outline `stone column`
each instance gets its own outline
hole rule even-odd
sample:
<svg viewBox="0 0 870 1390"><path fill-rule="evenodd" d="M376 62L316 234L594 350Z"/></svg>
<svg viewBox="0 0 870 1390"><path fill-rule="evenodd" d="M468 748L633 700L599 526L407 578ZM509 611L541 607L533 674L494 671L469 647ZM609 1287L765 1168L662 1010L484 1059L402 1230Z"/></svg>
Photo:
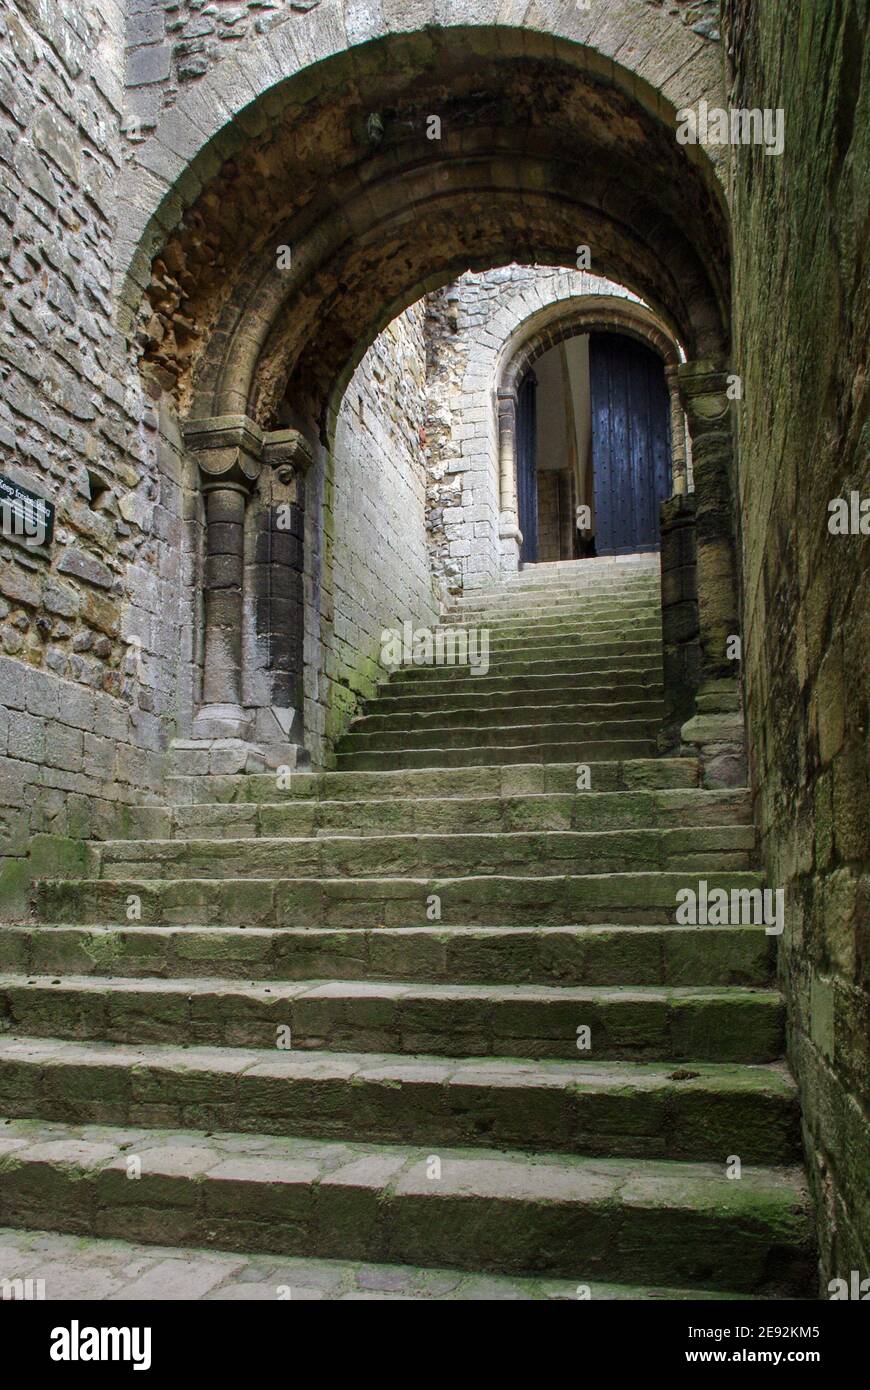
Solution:
<svg viewBox="0 0 870 1390"><path fill-rule="evenodd" d="M738 663L726 654L728 637L740 634L735 543L736 518L733 487L735 473L731 407L727 394L728 370L722 363L698 361L682 364L678 370L681 397L686 413L693 457L700 674L695 715L681 727L682 743L695 749L701 762L703 785L710 787L746 784L744 729Z"/></svg>
<svg viewBox="0 0 870 1390"><path fill-rule="evenodd" d="M726 639L739 631L735 553L735 516L732 486L734 463L730 402L726 396L727 369L712 362L700 361L682 364L678 369L681 399L685 410L692 444L696 509L697 577L702 673L704 680L735 676L735 663L726 656Z"/></svg>
<svg viewBox="0 0 870 1390"><path fill-rule="evenodd" d="M515 572L518 568L522 534L519 527L517 495L516 464L516 414L517 392L511 388L498 391L499 475L499 537L501 553L501 564L503 572Z"/></svg>
<svg viewBox="0 0 870 1390"><path fill-rule="evenodd" d="M667 365L664 370L670 398L672 454L672 496L683 496L687 491L686 423L680 395L677 365Z"/></svg>
<svg viewBox="0 0 870 1390"><path fill-rule="evenodd" d="M305 478L314 456L309 442L296 429L284 429L265 434L263 449L264 474L260 486L263 509L259 518L251 582L257 640L267 654L268 707L257 710L256 729L259 743L280 746L282 761L287 762L286 743L303 744L304 559Z"/></svg>
<svg viewBox="0 0 870 1390"><path fill-rule="evenodd" d="M698 637L698 617L696 565L695 495L677 494L661 503L661 578L664 700L665 712L660 743L661 751L679 750L682 725L695 713L695 700L700 678L700 651Z"/></svg>
<svg viewBox="0 0 870 1390"><path fill-rule="evenodd" d="M242 704L242 638L244 603L245 515L248 496L260 472L263 435L257 424L243 416L223 416L190 421L185 427L185 444L198 463L206 513L206 553L203 579L205 624L202 704L194 722L194 738L247 738L251 721Z"/></svg>

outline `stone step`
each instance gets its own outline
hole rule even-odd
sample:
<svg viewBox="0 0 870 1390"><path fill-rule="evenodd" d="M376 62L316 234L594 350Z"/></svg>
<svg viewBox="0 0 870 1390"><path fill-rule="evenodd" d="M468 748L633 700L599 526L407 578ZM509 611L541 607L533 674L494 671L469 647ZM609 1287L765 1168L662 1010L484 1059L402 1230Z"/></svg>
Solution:
<svg viewBox="0 0 870 1390"><path fill-rule="evenodd" d="M482 742L477 746L438 746L419 748L370 748L358 751L345 751L343 747L336 755L336 766L339 772L377 770L387 765L392 770L422 768L441 769L511 764L522 762L533 764L570 761L587 764L605 760L626 760L652 757L656 747L655 737L647 738L552 742L540 739L523 744L512 741L500 744Z"/></svg>
<svg viewBox="0 0 870 1390"><path fill-rule="evenodd" d="M411 666L400 668L389 681L389 689L406 694L402 687L410 685L445 683L457 683L455 687L483 691L488 688L485 682L512 679L527 683L536 683L542 678L561 677L587 674L593 676L593 683L617 683L621 672L643 672L648 680L658 685L662 685L661 646L659 642L652 651L636 653L627 650L626 644L617 644L610 655L591 655L573 656L561 653L544 659L502 660L491 664L486 674L469 675L469 666Z"/></svg>
<svg viewBox="0 0 870 1390"><path fill-rule="evenodd" d="M63 1235L52 1231L0 1228L0 1266L9 1280L44 1280L47 1298L74 1297L86 1300L150 1301L154 1299L185 1301L394 1301L578 1301L578 1280L480 1275L468 1271L363 1262L271 1256L186 1247L137 1244L129 1241ZM682 1301L719 1301L748 1299L745 1294L708 1290L608 1284L585 1281L588 1297L597 1301L675 1300Z"/></svg>
<svg viewBox="0 0 870 1390"><path fill-rule="evenodd" d="M469 983L621 986L626 985L769 986L775 965L775 940L760 927L613 926L607 925L532 928L431 926L347 930L323 928L152 926L135 924L124 927L19 924L0 928L0 971L22 975L95 975L199 978L214 976L246 980L375 979L453 984Z"/></svg>
<svg viewBox="0 0 870 1390"><path fill-rule="evenodd" d="M405 798L374 797L359 801L285 797L285 801L209 803L179 806L129 808L124 829L128 839L175 839L300 836L338 832L365 835L393 833L469 833L477 831L618 830L656 826L666 830L681 826L748 825L751 821L751 800L747 789L709 791L691 788L668 791L551 793L546 795L510 796L493 795Z"/></svg>
<svg viewBox="0 0 870 1390"><path fill-rule="evenodd" d="M426 797L539 795L577 792L577 761L533 765L518 763L485 767L358 771L294 772L280 776L275 773L167 777L167 787L171 805L188 805L206 802L237 803L274 802L276 795L287 800L356 800L378 798L400 799ZM647 757L620 762L588 760L591 788L597 791L697 788L700 778L700 765L695 757L665 758ZM129 813L124 807L118 809L121 824Z"/></svg>
<svg viewBox="0 0 870 1390"><path fill-rule="evenodd" d="M389 1054L310 1052L88 1043L0 1036L0 1113L7 1117L41 1119L79 1125L135 1125L307 1136L360 1142L491 1147L623 1157L718 1161L732 1150L739 1133L741 1161L755 1164L793 1164L800 1152L796 1088L783 1067L702 1064L676 1070L668 1065L463 1059L420 1056L410 1060Z"/></svg>
<svg viewBox="0 0 870 1390"><path fill-rule="evenodd" d="M531 635L515 640L491 642L488 657L489 669L497 672L503 667L509 667L518 663L529 664L566 660L569 664L576 656L604 661L622 655L647 657L650 664L661 657L662 635L658 629L635 629L617 630L611 629L590 634L576 633L556 638L545 634L538 639ZM421 671L467 670L470 663L454 660L449 646L441 663L411 662L396 669L405 674Z"/></svg>
<svg viewBox="0 0 870 1390"><path fill-rule="evenodd" d="M552 647L557 649L604 642L647 640L662 642L661 614L624 618L609 614L597 621L583 621L575 619L558 622L531 619L526 622L499 625L487 620L457 624L443 624L430 630L433 639L438 638L447 652L460 651L471 636L478 640L486 632L489 652L521 651L528 647ZM470 639L466 644L473 648ZM413 644L409 643L413 655Z"/></svg>
<svg viewBox="0 0 870 1390"><path fill-rule="evenodd" d="M429 729L441 730L468 726L506 728L515 725L553 725L558 728L579 722L584 725L594 722L608 726L629 724L640 721L649 726L660 723L664 713L664 702L660 699L644 699L601 704L573 701L561 703L518 703L515 696L513 703L491 705L489 699L471 712L468 707L454 707L445 697L436 708L427 711L370 713L371 705L366 705L366 714L351 721L348 732L353 735L397 732L424 733Z"/></svg>
<svg viewBox="0 0 870 1390"><path fill-rule="evenodd" d="M727 1179L724 1161L713 1164L456 1150L440 1145L433 1156L415 1146L351 1144L283 1136L206 1135L200 1132L66 1125L12 1119L0 1129L3 1175L0 1187L0 1221L7 1225L65 1231L78 1235L178 1242L188 1246L491 1271L704 1287L775 1296L803 1296L813 1281L806 1186L798 1169L747 1168L740 1182Z"/></svg>
<svg viewBox="0 0 870 1390"><path fill-rule="evenodd" d="M618 585L599 585L579 587L545 584L532 584L487 591L472 590L467 595L454 597L444 608L444 617L473 611L484 613L504 613L512 611L557 611L563 608L588 609L607 607L614 609L628 608L634 605L654 605L661 602L661 577L657 576L640 581L627 581Z"/></svg>
<svg viewBox="0 0 870 1390"><path fill-rule="evenodd" d="M642 870L665 870L707 873L753 868L754 826L740 824L586 831L533 830L450 833L342 834L299 837L115 840L90 845L88 874L102 879L174 878L369 877L451 873L558 873L568 868L574 874L595 874Z"/></svg>
<svg viewBox="0 0 870 1390"><path fill-rule="evenodd" d="M533 709L534 718L526 722L504 722L502 711L496 711L496 717L502 721L491 723L478 717L481 712L463 713L460 722L439 725L434 719L413 721L410 728L371 730L361 722L353 724L338 746L338 756L359 752L403 752L418 748L442 748L446 751L494 746L501 749L516 746L595 742L647 741L655 739L659 718L616 717L609 719L589 719L582 707L569 707L567 718L559 722Z"/></svg>
<svg viewBox="0 0 870 1390"><path fill-rule="evenodd" d="M642 698L663 699L662 669L653 667L615 673L546 671L523 676L460 675L442 671L422 681L416 671L397 673L390 682L379 685L377 696L363 706L363 710L383 704L399 704L421 709L448 706L461 699L472 708L494 707L497 702L530 702L538 693L550 699L559 692L565 692L570 702L594 701L596 691L603 691L615 701L628 700L633 690L641 690Z"/></svg>
<svg viewBox="0 0 870 1390"><path fill-rule="evenodd" d="M634 987L511 985L332 980L248 982L207 978L161 979L99 976L27 977L0 975L0 1013L4 1031L28 1036L113 1042L270 1048L290 1029L293 1050L377 1051L408 1055L529 1057L576 1060L579 1028L588 1027L592 1038L583 1060L763 1063L779 1059L783 1048L783 1003L777 991L742 987Z"/></svg>
<svg viewBox="0 0 870 1390"><path fill-rule="evenodd" d="M607 575L567 576L534 575L522 573L504 580L495 588L471 588L450 600L452 605L461 606L465 604L507 601L529 594L552 595L567 595L580 598L600 594L617 596L626 592L641 591L655 592L661 583L661 566L642 569L615 571Z"/></svg>
<svg viewBox="0 0 870 1390"><path fill-rule="evenodd" d="M515 631L538 635L542 633L558 634L580 630L597 630L600 626L615 625L629 627L648 624L661 628L661 607L658 603L638 601L618 606L609 604L561 606L543 614L518 612L513 610L457 610L444 613L435 631L475 630L481 626L487 627L494 636L509 636Z"/></svg>
<svg viewBox="0 0 870 1390"><path fill-rule="evenodd" d="M698 876L684 871L540 876L495 875L440 877L305 879L68 879L38 880L34 886L35 908L41 921L125 925L136 919L151 925L331 926L348 928L427 925L436 909L444 925L523 926L531 927L594 924L605 920L618 925L653 925L674 922L678 891L698 883ZM710 891L762 888L764 879L756 872L734 871L702 875Z"/></svg>
<svg viewBox="0 0 870 1390"><path fill-rule="evenodd" d="M456 690L456 683L446 683L444 693L392 694L388 685L381 687L383 693L365 703L365 716L383 716L400 713L426 713L443 709L479 709L484 710L511 709L516 706L555 707L568 704L578 707L582 701L583 709L608 708L621 704L643 704L651 700L658 708L663 705L662 687L636 679L625 683L605 685L572 684L569 679L567 683L543 680L539 683L503 689L496 684L482 695L478 688L467 691Z"/></svg>

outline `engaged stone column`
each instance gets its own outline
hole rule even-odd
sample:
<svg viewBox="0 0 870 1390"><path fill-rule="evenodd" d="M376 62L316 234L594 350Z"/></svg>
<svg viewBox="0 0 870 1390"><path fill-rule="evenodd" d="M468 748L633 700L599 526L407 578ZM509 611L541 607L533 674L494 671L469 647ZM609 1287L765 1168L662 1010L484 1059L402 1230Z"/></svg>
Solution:
<svg viewBox="0 0 870 1390"><path fill-rule="evenodd" d="M739 664L727 654L728 637L740 634L734 538L735 512L732 485L734 466L730 403L726 392L728 373L720 364L702 361L680 365L678 373L692 447L696 528L696 563L701 676L696 699L696 714L681 727L682 744L694 748L701 762L703 786L713 787L746 785L744 728L739 683Z"/></svg>
<svg viewBox="0 0 870 1390"><path fill-rule="evenodd" d="M246 738L251 721L242 704L242 638L244 605L245 517L247 498L260 472L263 435L254 422L243 416L224 416L191 421L185 427L185 443L198 462L205 502L207 530L204 575L204 610L205 618L202 705L193 725L194 738Z"/></svg>
<svg viewBox="0 0 870 1390"><path fill-rule="evenodd" d="M661 745L661 752L679 749L681 726L695 713L695 698L700 678L700 651L698 637L698 614L696 568L695 496L678 494L661 503L661 578L663 657L663 680L665 707Z"/></svg>
<svg viewBox="0 0 870 1390"><path fill-rule="evenodd" d="M735 516L731 482L733 475L733 443L729 402L726 394L727 372L712 361L682 364L678 369L680 390L692 443L697 545L697 580L702 671L704 680L735 676L735 664L726 655L727 638L739 631L734 540Z"/></svg>
<svg viewBox="0 0 870 1390"><path fill-rule="evenodd" d="M667 385L670 397L672 454L672 496L681 496L687 493L687 464L685 431L686 423L680 395L677 365L667 365L664 370Z"/></svg>
<svg viewBox="0 0 870 1390"><path fill-rule="evenodd" d="M305 478L313 459L313 448L297 429L283 429L265 434L263 450L264 473L260 482L262 510L259 517L251 582L257 641L267 657L268 707L257 711L257 738L266 745L303 742L304 568Z"/></svg>
<svg viewBox="0 0 870 1390"><path fill-rule="evenodd" d="M516 412L517 394L515 390L507 389L498 391L499 467L499 535L502 571L517 571L519 564L519 557L522 534L519 526L517 496L516 463Z"/></svg>

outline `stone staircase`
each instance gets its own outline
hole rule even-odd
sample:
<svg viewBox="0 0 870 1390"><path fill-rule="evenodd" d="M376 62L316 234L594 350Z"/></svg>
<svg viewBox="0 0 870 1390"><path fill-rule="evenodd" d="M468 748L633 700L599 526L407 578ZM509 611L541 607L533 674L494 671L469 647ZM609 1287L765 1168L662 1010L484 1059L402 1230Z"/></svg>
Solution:
<svg viewBox="0 0 870 1390"><path fill-rule="evenodd" d="M306 1297L333 1287L344 1297L810 1297L813 1267L794 1086L783 1062L783 1005L772 983L773 941L761 927L677 927L674 895L683 886L757 887L747 790L703 790L694 758L655 757L662 703L657 559L646 557L531 568L493 592L463 598L444 619L445 628L484 627L490 632L489 672L437 667L400 669L344 737L334 772L171 777L171 805L133 809L120 839L86 846L75 877L44 877L35 884L34 920L0 930L0 1225L176 1248L196 1271L205 1251L236 1252L241 1282L225 1296L270 1296L279 1257L310 1262L291 1276Z"/></svg>

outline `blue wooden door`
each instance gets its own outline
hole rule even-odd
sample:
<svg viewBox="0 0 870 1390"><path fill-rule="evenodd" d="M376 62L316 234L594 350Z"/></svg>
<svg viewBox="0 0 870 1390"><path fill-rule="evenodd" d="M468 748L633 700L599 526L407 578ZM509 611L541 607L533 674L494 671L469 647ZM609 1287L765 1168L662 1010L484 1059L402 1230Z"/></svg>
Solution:
<svg viewBox="0 0 870 1390"><path fill-rule="evenodd" d="M537 382L533 372L529 371L522 380L518 388L516 414L516 459L518 516L522 539L520 561L531 563L537 561L538 539L538 505L536 459L536 390Z"/></svg>
<svg viewBox="0 0 870 1390"><path fill-rule="evenodd" d="M595 538L597 555L621 554L658 549L660 542L659 507L671 492L671 433L669 397L661 358L636 340L615 333L590 334L590 375Z"/></svg>

